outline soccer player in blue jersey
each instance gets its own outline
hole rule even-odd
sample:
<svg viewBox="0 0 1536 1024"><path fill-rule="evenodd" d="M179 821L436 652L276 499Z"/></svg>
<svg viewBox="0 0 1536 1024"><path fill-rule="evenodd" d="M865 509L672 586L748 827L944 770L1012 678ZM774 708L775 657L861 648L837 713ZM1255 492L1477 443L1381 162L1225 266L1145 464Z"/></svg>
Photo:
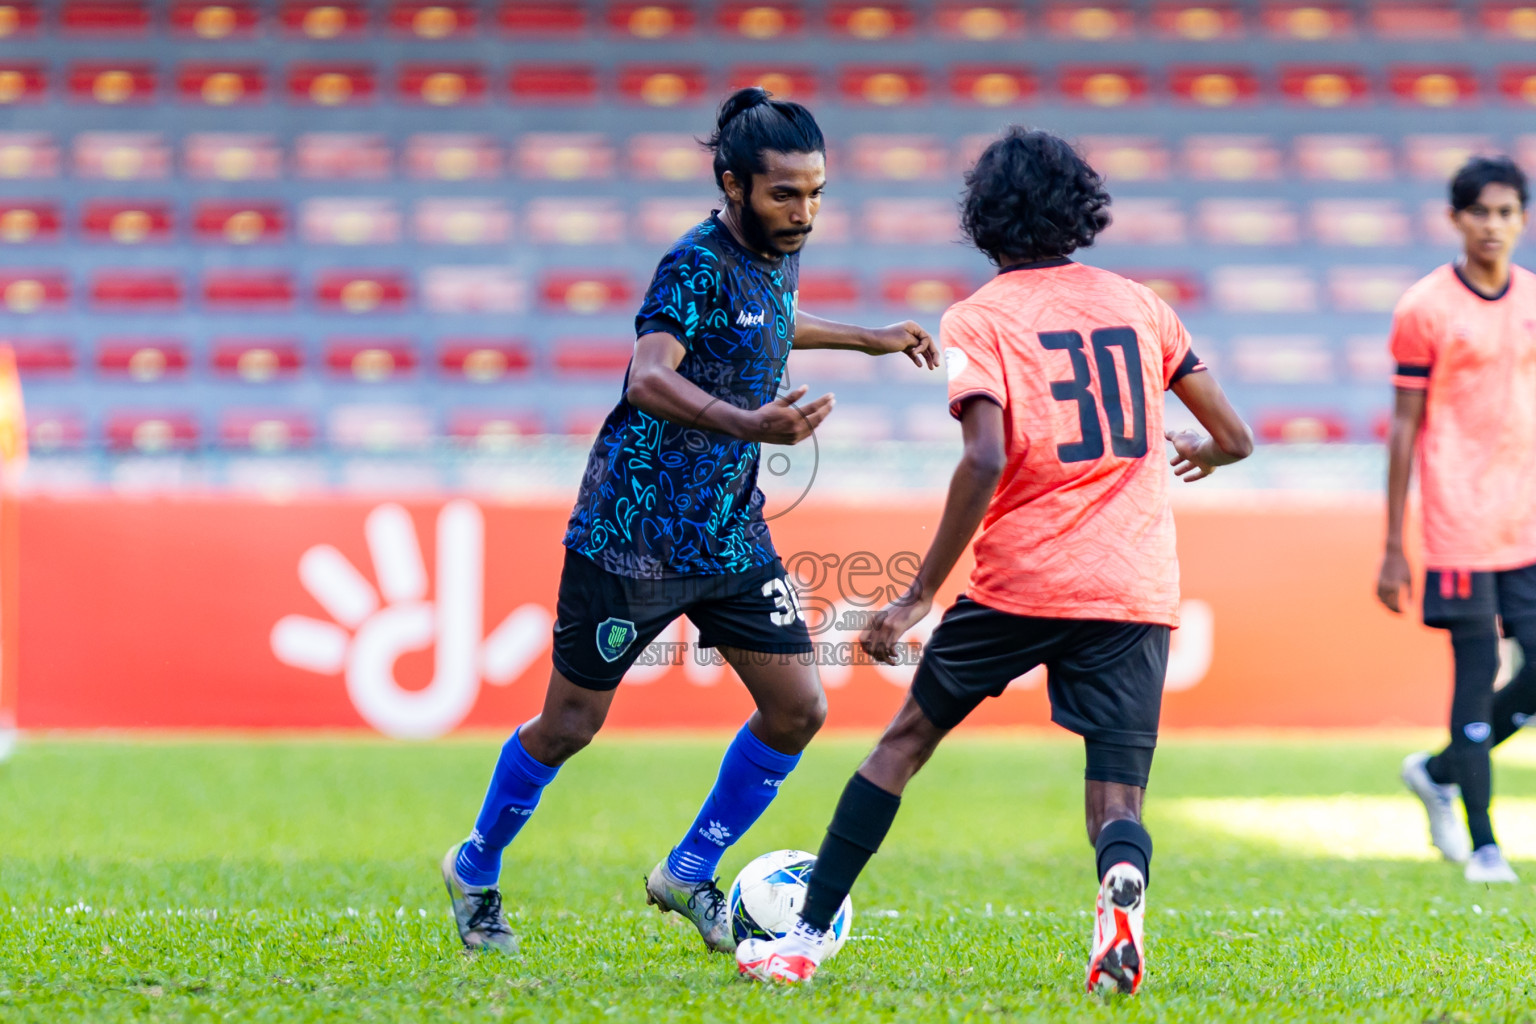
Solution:
<svg viewBox="0 0 1536 1024"><path fill-rule="evenodd" d="M758 653L803 654L813 649L795 591L769 537L757 477L761 443L794 444L807 438L834 407L832 394L805 402L806 387L779 394L790 348L841 348L875 355L903 352L919 367L939 364L935 343L914 321L871 329L826 321L797 311L798 255L812 231L825 186L825 144L810 111L753 87L735 92L722 104L709 146L726 207L681 237L662 258L636 319L637 340L620 399L598 433L567 530L554 633L553 669L542 712L517 730L503 747L471 836L446 852L441 868L464 946L513 953L517 942L502 916L500 859L565 761L588 744L603 724L621 678L646 646L675 618L686 614L699 629L699 645L718 648L753 696L757 709L728 746L715 783L693 823L645 881L649 903L688 917L714 952L735 949L725 900L714 878L721 856L763 813L825 717L825 700L817 669L807 658L758 658Z"/></svg>

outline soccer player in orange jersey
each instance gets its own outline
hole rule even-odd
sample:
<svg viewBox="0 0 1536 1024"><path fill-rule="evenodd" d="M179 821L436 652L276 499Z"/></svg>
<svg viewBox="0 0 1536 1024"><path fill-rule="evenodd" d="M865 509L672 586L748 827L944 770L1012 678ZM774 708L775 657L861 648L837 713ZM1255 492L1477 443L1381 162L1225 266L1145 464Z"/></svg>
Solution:
<svg viewBox="0 0 1536 1024"><path fill-rule="evenodd" d="M1449 745L1437 755L1414 753L1404 760L1402 778L1426 805L1434 845L1451 861L1464 861L1468 881L1517 882L1495 839L1489 815L1491 792L1490 750L1520 728L1536 708L1536 275L1511 264L1513 250L1527 223L1527 179L1508 158L1474 158L1459 170L1450 185L1450 219L1465 243L1462 259L1437 269L1408 289L1395 310L1390 345L1396 364L1396 402L1390 438L1387 548L1378 579L1378 597L1395 613L1413 586L1403 544L1404 511L1414 459L1418 454L1426 567L1423 622L1449 631L1455 657ZM1511 683L1496 693L1500 624L1525 653L1525 667ZM1458 790L1468 821L1464 832L1454 810Z"/></svg>
<svg viewBox="0 0 1536 1024"><path fill-rule="evenodd" d="M1172 442L1174 474L1191 482L1251 453L1252 435L1192 350L1188 333L1170 308L1141 284L1069 259L1110 222L1101 179L1065 141L1047 133L1015 128L988 147L968 176L962 223L969 240L1000 267L995 279L945 313L941 328L949 379L950 412L961 420L964 448L936 535L909 592L877 615L860 640L871 656L890 663L902 636L929 612L935 595L980 526L970 587L946 612L926 647L904 705L843 792L818 856L799 923L783 939L749 940L737 948L739 970L760 980L803 981L816 972L832 917L892 824L904 788L946 735L982 702L1037 665L1047 665L1053 720L1086 740L1086 828L1095 848L1099 894L1087 986L1135 992L1144 974L1141 924L1152 843L1139 818L1158 728L1170 633L1178 623L1180 583L1161 438ZM1171 388L1208 431L1163 432L1163 392Z"/></svg>

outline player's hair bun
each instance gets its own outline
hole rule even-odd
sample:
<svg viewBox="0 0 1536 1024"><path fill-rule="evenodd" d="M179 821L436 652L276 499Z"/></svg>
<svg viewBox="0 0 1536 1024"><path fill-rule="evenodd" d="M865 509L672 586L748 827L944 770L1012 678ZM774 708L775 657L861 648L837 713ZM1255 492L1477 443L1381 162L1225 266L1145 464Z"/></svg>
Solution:
<svg viewBox="0 0 1536 1024"><path fill-rule="evenodd" d="M770 102L770 93L761 87L754 86L740 89L729 96L721 105L717 119L717 129L722 130L736 117L746 111Z"/></svg>
<svg viewBox="0 0 1536 1024"><path fill-rule="evenodd" d="M787 153L825 153L825 145L821 131L810 111L795 102L773 99L768 91L760 87L748 87L734 91L719 107L716 129L708 139L698 141L714 154L713 163L717 184L724 188L723 175L728 169L742 183L749 186L751 176L766 169L763 154L766 150Z"/></svg>

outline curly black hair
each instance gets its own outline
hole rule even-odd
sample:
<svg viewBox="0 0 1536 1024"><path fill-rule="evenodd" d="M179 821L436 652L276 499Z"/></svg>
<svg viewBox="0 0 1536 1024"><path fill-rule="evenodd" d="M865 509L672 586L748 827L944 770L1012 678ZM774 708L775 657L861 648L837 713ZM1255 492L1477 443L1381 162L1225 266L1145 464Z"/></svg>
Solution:
<svg viewBox="0 0 1536 1024"><path fill-rule="evenodd" d="M997 265L1062 257L1093 243L1097 234L1110 223L1110 198L1100 177L1066 141L1048 132L1015 126L989 145L965 177L966 191L962 202L961 227L966 238Z"/></svg>

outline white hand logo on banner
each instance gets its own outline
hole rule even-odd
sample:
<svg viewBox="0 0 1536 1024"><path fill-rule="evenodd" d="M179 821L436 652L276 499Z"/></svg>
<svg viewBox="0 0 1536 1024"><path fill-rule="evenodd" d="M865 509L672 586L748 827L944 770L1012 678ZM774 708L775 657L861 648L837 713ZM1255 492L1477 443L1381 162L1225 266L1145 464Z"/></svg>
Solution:
<svg viewBox="0 0 1536 1024"><path fill-rule="evenodd" d="M481 679L502 686L517 678L548 644L553 617L543 606L532 603L517 608L483 641L484 520L480 509L470 501L454 500L443 507L437 521L436 601L427 601L428 580L419 542L409 515L399 504L381 504L367 516L365 531L378 589L331 544L311 547L299 560L299 576L305 588L332 616L334 623L299 615L284 616L273 628L270 642L276 658L291 666L331 676L344 671L348 693L361 716L381 733L398 738L424 739L444 735L463 721L477 699ZM394 677L394 664L404 654L425 649L435 642L435 670L430 684L418 690L403 689Z"/></svg>

